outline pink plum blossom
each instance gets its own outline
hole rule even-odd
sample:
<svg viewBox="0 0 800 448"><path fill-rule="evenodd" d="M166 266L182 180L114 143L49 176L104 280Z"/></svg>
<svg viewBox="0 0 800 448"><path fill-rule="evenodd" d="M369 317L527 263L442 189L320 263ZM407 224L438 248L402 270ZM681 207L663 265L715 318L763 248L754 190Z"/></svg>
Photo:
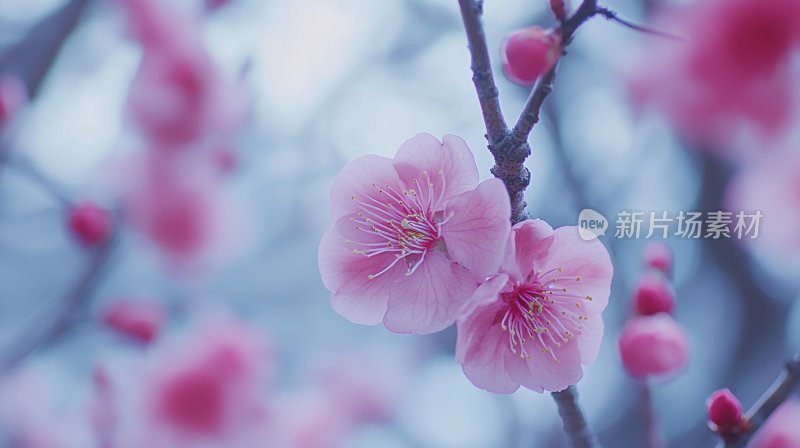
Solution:
<svg viewBox="0 0 800 448"><path fill-rule="evenodd" d="M747 446L749 448L794 448L800 445L800 414L800 401L795 398L788 400L775 411L764 424L755 435L753 439Z"/></svg>
<svg viewBox="0 0 800 448"><path fill-rule="evenodd" d="M776 136L787 124L798 101L797 71L791 62L800 42L800 3L795 0L709 0L669 10L658 27L686 38L687 43L657 38L653 40L632 83L635 97L656 105L685 134L706 146L726 147L730 137L743 129L758 131L766 137Z"/></svg>
<svg viewBox="0 0 800 448"><path fill-rule="evenodd" d="M733 230L738 219L737 215L741 212L752 216L760 213L762 217L757 226L737 240L761 259L770 263L768 267L778 273L785 273L793 277L800 269L796 254L800 248L800 193L800 155L792 147L765 154L756 162L748 165L738 172L729 185L725 197L726 208L732 212ZM751 220L747 219L744 224L749 225Z"/></svg>
<svg viewBox="0 0 800 448"><path fill-rule="evenodd" d="M468 379L477 387L496 393L512 393L521 385L537 392L562 390L579 381L583 374L582 366L591 363L597 356L604 330L601 314L608 302L613 269L608 253L600 241L581 241L576 227L562 227L554 230L542 220L526 220L514 226L501 273L484 283L470 300L458 322L456 357Z"/></svg>
<svg viewBox="0 0 800 448"><path fill-rule="evenodd" d="M330 204L334 224L323 237L318 251L318 262L324 285L332 292L331 300L334 310L355 323L373 325L382 321L387 329L395 332L424 334L439 331L452 324L461 305L474 291L479 283L498 269L510 227L510 201L501 180L491 179L478 185L478 171L471 151L461 137L446 135L441 142L430 134L418 134L401 145L393 159L372 155L363 156L349 163L336 178L331 189Z"/></svg>
<svg viewBox="0 0 800 448"><path fill-rule="evenodd" d="M178 268L195 268L223 262L231 258L239 248L240 239L245 237L242 207L225 189L217 163L211 152L173 152L150 151L127 160L118 167L118 188L123 189L122 208L124 220L157 247L171 265Z"/></svg>
<svg viewBox="0 0 800 448"><path fill-rule="evenodd" d="M261 433L268 423L268 414L265 400L271 365L271 350L255 330L231 318L215 317L199 324L182 336L166 342L153 353L139 379L141 396L136 413L139 427L117 434L119 447L151 446L167 448L187 446L252 446L240 441Z"/></svg>
<svg viewBox="0 0 800 448"><path fill-rule="evenodd" d="M196 143L215 136L224 135L236 129L244 116L242 96L237 86L224 81L215 66L202 41L199 19L167 3L150 0L121 0L129 17L134 36L142 43L144 52L140 66L132 85L128 105L130 117L141 133L159 149L181 148L191 143Z"/></svg>
<svg viewBox="0 0 800 448"><path fill-rule="evenodd" d="M619 342L619 350L623 364L626 370L633 378L642 379L653 377L666 377L676 373L687 365L689 358L689 342L684 330L674 319L671 315L664 313L635 317L628 321L623 329Z"/></svg>

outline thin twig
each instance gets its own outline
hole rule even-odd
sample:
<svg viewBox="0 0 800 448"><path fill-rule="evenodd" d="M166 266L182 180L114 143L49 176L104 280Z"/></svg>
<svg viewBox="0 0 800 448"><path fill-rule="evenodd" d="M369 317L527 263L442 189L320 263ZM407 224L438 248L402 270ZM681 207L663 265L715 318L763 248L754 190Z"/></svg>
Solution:
<svg viewBox="0 0 800 448"><path fill-rule="evenodd" d="M748 430L736 438L719 444L717 448L738 448L745 447L759 429L775 410L795 392L800 386L800 350L792 359L787 362L784 369L779 376L770 387L748 411L746 417L748 424Z"/></svg>
<svg viewBox="0 0 800 448"><path fill-rule="evenodd" d="M94 249L91 259L85 271L72 287L62 296L40 308L24 325L22 331L14 338L0 352L0 375L6 373L38 347L64 331L68 330L71 325L73 315L85 306L99 282L117 244L117 231L113 231L104 244Z"/></svg>
<svg viewBox="0 0 800 448"><path fill-rule="evenodd" d="M686 41L686 39L680 36L663 31L654 29L641 25L632 22L622 18L620 18L616 12L604 7L598 7L597 14L601 15L607 19L615 22L633 30L657 36L680 41Z"/></svg>
<svg viewBox="0 0 800 448"><path fill-rule="evenodd" d="M599 448L600 445L595 434L588 425L581 409L578 403L578 393L575 386L570 386L566 389L559 392L553 392L552 395L558 407L558 411L562 421L565 433L569 436L571 444L573 448Z"/></svg>
<svg viewBox="0 0 800 448"><path fill-rule="evenodd" d="M659 427L653 403L651 390L648 382L642 382L638 384L640 394L646 441L645 447L650 448L663 448L665 443Z"/></svg>

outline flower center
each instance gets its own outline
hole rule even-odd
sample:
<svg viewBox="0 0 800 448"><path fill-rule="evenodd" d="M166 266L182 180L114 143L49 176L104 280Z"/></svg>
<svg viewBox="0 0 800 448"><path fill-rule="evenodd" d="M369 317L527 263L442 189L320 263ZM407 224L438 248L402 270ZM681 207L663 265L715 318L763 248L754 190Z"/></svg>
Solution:
<svg viewBox="0 0 800 448"><path fill-rule="evenodd" d="M580 282L581 276L559 276L563 269L559 267L549 271L532 273L525 281L515 283L512 291L503 294L502 298L508 306L500 321L502 330L508 332L509 346L512 352L524 359L532 359L534 352L548 353L559 363L555 350L561 347L583 331L583 322L589 319L587 315L581 314L584 309L582 302L592 300L592 296L580 296L569 292L566 286L569 282Z"/></svg>
<svg viewBox="0 0 800 448"><path fill-rule="evenodd" d="M357 231L370 236L367 242L348 240L347 244L354 246L353 253L369 257L384 254L394 254L393 260L379 272L368 275L369 279L373 279L388 271L401 261L405 260L407 267L406 275L412 275L423 262L427 253L432 250L446 250L441 234L441 228L452 215L446 216L442 206L445 187L444 173L440 169L441 187L439 194L435 194L434 185L427 171L422 172L422 183L418 178L413 179L416 188L399 191L388 185L373 184L372 188L378 193L361 198L355 196L351 197L360 206L356 216L350 217Z"/></svg>

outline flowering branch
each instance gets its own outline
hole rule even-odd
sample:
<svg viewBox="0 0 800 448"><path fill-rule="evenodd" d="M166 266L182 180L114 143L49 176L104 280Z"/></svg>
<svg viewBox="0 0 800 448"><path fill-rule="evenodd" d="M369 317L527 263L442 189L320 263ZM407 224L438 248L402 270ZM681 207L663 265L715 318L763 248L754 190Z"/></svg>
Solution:
<svg viewBox="0 0 800 448"><path fill-rule="evenodd" d="M472 61L473 82L477 92L487 132L488 148L494 157L495 163L491 170L492 174L503 181L509 194L511 202L511 221L515 224L526 219L524 193L530 183L530 172L523 163L532 152L527 139L534 126L539 120L541 108L547 96L552 92L556 71L556 65L544 75L532 92L513 130L509 130L502 113L499 102L499 93L493 77L486 39L481 19L483 8L483 0L458 0L466 32ZM578 402L578 394L573 385L563 391L552 394L558 406L564 429L575 448L587 448L598 447L599 443L587 423ZM584 0L572 16L563 21L559 29L564 47L568 45L574 33L584 22L597 13L597 0Z"/></svg>
<svg viewBox="0 0 800 448"><path fill-rule="evenodd" d="M797 390L800 385L800 350L792 359L786 363L784 370L770 387L746 414L746 419L748 423L747 430L737 437L719 444L717 448L744 448L753 436L775 410L788 398Z"/></svg>
<svg viewBox="0 0 800 448"><path fill-rule="evenodd" d="M568 434L573 448L596 448L600 446L596 436L588 425L581 409L578 403L578 394L575 386L570 386L566 389L559 392L553 392L552 395L558 407L558 411L563 423L564 431Z"/></svg>

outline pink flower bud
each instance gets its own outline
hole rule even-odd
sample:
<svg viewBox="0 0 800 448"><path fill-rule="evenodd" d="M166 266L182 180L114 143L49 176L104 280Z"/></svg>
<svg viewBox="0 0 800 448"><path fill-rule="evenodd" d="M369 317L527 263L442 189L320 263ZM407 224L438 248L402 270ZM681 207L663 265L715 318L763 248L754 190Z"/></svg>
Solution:
<svg viewBox="0 0 800 448"><path fill-rule="evenodd" d="M27 96L24 85L17 77L7 76L0 79L0 127L2 127L12 120L19 110L23 107L27 100Z"/></svg>
<svg viewBox="0 0 800 448"><path fill-rule="evenodd" d="M644 252L644 263L647 267L658 270L668 276L671 276L673 267L673 255L671 250L667 245L659 243L652 243L647 246Z"/></svg>
<svg viewBox="0 0 800 448"><path fill-rule="evenodd" d="M673 288L665 277L660 272L648 272L641 277L635 291L634 296L635 312L639 315L651 315L659 313L672 313L674 307L675 295Z"/></svg>
<svg viewBox="0 0 800 448"><path fill-rule="evenodd" d="M501 58L503 70L508 79L520 85L532 85L539 77L552 68L561 52L561 39L559 34L542 28L537 25L523 30L516 31L507 36L501 45Z"/></svg>
<svg viewBox="0 0 800 448"><path fill-rule="evenodd" d="M127 300L119 300L108 305L102 312L101 318L104 325L122 334L146 343L152 342L158 334L164 323L166 312L161 304L154 302Z"/></svg>
<svg viewBox="0 0 800 448"><path fill-rule="evenodd" d="M644 379L650 376L667 376L675 373L685 367L688 361L689 345L688 339L684 331L670 315L664 313L660 313L655 315L634 317L627 323L622 332L619 342L619 349L623 364L627 372L633 377L639 379Z"/></svg>
<svg viewBox="0 0 800 448"><path fill-rule="evenodd" d="M745 429L746 422L743 416L742 406L738 399L734 396L730 390L726 388L717 391L711 394L707 400L707 408L708 418L711 428L723 438L727 439L739 433Z"/></svg>
<svg viewBox="0 0 800 448"><path fill-rule="evenodd" d="M105 242L108 238L111 231L112 221L111 217L108 211L92 203L88 202L74 206L69 212L68 219L68 226L73 235L82 243L88 246L96 246Z"/></svg>
<svg viewBox="0 0 800 448"><path fill-rule="evenodd" d="M567 12L567 8L565 4L565 0L549 0L550 9L554 14L557 19L562 20L566 19Z"/></svg>

